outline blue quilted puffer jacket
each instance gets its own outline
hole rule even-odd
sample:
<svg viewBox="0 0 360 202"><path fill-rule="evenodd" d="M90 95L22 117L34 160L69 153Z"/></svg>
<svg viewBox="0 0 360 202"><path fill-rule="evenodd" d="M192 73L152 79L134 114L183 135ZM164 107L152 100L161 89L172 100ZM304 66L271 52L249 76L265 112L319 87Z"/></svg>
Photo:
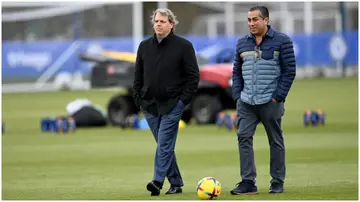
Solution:
<svg viewBox="0 0 360 202"><path fill-rule="evenodd" d="M242 101L251 105L257 105L267 103L274 97L279 102L285 101L296 74L296 68L295 59L292 41L288 36L273 29L268 24L268 31L259 46L256 45L255 37L251 34L245 36L237 41L232 78L233 81L232 94L234 100L241 98Z"/></svg>

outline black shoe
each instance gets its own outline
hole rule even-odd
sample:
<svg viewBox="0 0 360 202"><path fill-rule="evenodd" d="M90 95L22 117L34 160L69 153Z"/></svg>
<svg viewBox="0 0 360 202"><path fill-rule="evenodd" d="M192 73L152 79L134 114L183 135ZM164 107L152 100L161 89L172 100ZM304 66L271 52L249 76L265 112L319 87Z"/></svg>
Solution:
<svg viewBox="0 0 360 202"><path fill-rule="evenodd" d="M169 189L165 194L175 194L182 193L182 188L179 186L171 185Z"/></svg>
<svg viewBox="0 0 360 202"><path fill-rule="evenodd" d="M244 180L237 184L236 183L236 187L232 190L229 192L233 195L248 194L257 194L258 190L256 185L251 181Z"/></svg>
<svg viewBox="0 0 360 202"><path fill-rule="evenodd" d="M283 183L282 183L275 182L271 184L270 188L269 193L283 193L284 191Z"/></svg>
<svg viewBox="0 0 360 202"><path fill-rule="evenodd" d="M146 187L148 191L149 191L151 192L151 196L156 196L160 195L160 191L162 188L162 184L160 182L154 181L152 181L148 183Z"/></svg>

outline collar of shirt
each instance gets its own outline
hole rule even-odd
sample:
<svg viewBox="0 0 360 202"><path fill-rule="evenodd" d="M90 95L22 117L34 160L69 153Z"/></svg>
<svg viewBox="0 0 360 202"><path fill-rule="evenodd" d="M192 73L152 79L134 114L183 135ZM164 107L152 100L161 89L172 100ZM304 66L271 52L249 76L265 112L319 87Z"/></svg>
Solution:
<svg viewBox="0 0 360 202"><path fill-rule="evenodd" d="M264 35L266 36L270 36L268 37L273 38L274 34L274 29L269 25L267 25L268 30L266 34ZM249 38L254 38L256 37L252 34L250 33L246 36Z"/></svg>
<svg viewBox="0 0 360 202"><path fill-rule="evenodd" d="M174 36L174 35L173 31L169 31L171 32L164 38L159 42L157 38L156 33L153 34L153 37L152 42L155 44L166 44L169 39L173 36Z"/></svg>

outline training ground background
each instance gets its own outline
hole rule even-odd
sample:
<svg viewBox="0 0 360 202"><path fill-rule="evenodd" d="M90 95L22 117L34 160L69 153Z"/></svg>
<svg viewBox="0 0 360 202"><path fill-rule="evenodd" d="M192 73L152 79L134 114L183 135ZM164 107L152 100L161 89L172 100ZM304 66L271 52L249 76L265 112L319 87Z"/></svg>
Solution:
<svg viewBox="0 0 360 202"><path fill-rule="evenodd" d="M196 184L202 177L213 176L223 184L220 199L244 200L315 199L358 199L358 78L328 79L296 80L285 104L286 111L283 120L283 128L286 147L286 157L287 173L284 193L280 195L269 195L269 147L263 126L259 125L254 138L254 146L257 169L257 183L260 194L251 196L232 196L229 192L240 179L239 162L236 133L223 128L219 129L215 126L199 126L192 124L179 132L175 151L185 184L183 194L170 196L164 195L165 190L157 197L150 197L145 188L146 183L152 179L153 171L153 159L156 145L150 131L124 130L114 127L109 127L98 129L80 129L73 134L59 135L52 133L42 133L40 129L40 117L66 114L65 108L67 103L77 98L86 98L105 107L107 102L114 92L104 91L57 92L49 93L18 93L2 95L2 116L6 126L6 131L2 138L2 199L39 199L56 200L54 199L100 200L113 199L117 200L128 199L140 200L145 199L168 200L185 199L196 200ZM326 114L326 126L319 128L304 128L302 115L306 109L317 109L322 108ZM165 182L164 189L170 185Z"/></svg>

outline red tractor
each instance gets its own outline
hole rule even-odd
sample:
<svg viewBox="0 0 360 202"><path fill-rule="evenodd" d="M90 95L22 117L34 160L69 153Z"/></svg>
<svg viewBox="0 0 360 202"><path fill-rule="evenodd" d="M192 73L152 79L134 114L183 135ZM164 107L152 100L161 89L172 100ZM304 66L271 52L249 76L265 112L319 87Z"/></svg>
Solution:
<svg viewBox="0 0 360 202"><path fill-rule="evenodd" d="M127 116L139 113L139 111L135 105L132 96L132 88L135 63L135 58L127 53L105 52L102 56L96 55L81 54L80 58L86 61L95 62L91 74L91 84L92 88L104 88L120 86L126 89L125 93L118 94L113 96L108 103L107 111L109 120L112 125L120 125L123 123ZM217 113L223 110L230 109L235 109L235 103L232 99L231 92L232 78L232 64L204 64L199 56L200 79L197 94L193 99L191 103L186 107L182 117L182 121L189 122L193 118L197 124L206 124L215 123L216 119Z"/></svg>
<svg viewBox="0 0 360 202"><path fill-rule="evenodd" d="M216 119L217 113L223 110L230 109L235 109L236 105L232 98L231 85L232 87L232 64L213 64L209 65L204 65L200 67L200 80L197 93L188 109L184 114L189 113L192 118L199 124L204 124L215 123Z"/></svg>

